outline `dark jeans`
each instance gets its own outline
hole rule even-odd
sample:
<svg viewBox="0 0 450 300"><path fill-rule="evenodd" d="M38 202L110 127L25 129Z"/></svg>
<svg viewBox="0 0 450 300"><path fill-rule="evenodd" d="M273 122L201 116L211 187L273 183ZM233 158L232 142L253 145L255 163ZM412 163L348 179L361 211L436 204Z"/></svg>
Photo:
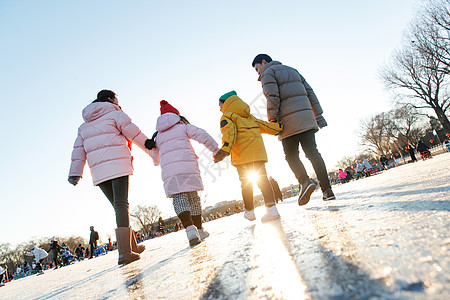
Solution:
<svg viewBox="0 0 450 300"><path fill-rule="evenodd" d="M271 206L275 204L273 191L266 172L265 166L265 162L255 162L236 166L239 176L241 183L242 193L245 209L250 210L254 210L253 193L253 183L249 175L251 173L257 174L257 185L261 190L264 200L266 206Z"/></svg>
<svg viewBox="0 0 450 300"><path fill-rule="evenodd" d="M54 263L56 269L58 266L62 266L61 265L58 259L58 253L53 253L52 259ZM54 251L56 250L51 250Z"/></svg>
<svg viewBox="0 0 450 300"><path fill-rule="evenodd" d="M314 169L322 190L323 191L331 187L328 177L326 166L320 153L318 152L315 140L315 130L310 130L305 132L291 136L282 140L283 149L288 163L299 183L302 184L308 177L307 173L299 157L299 142L305 154L305 155L310 161Z"/></svg>
<svg viewBox="0 0 450 300"><path fill-rule="evenodd" d="M128 196L129 180L129 176L125 176L109 180L99 184L100 188L113 206L115 211L116 217L116 221L117 227L129 227L129 209Z"/></svg>
<svg viewBox="0 0 450 300"><path fill-rule="evenodd" d="M36 264L37 269L40 271L42 271L42 262L46 259L44 258L42 259L40 259Z"/></svg>
<svg viewBox="0 0 450 300"><path fill-rule="evenodd" d="M95 240L95 242L90 244L90 248L91 250L90 256L91 258L94 257L94 251L97 246L97 242Z"/></svg>

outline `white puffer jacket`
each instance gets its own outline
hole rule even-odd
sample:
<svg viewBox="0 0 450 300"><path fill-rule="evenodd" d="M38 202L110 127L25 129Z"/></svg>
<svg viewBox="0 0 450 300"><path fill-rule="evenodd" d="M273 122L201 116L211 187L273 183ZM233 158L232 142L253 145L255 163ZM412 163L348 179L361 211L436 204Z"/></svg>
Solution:
<svg viewBox="0 0 450 300"><path fill-rule="evenodd" d="M72 154L72 162L70 168L69 176L82 176L84 167L86 160L90 169L94 185L97 185L108 180L124 176L133 174L132 158L128 141L132 142L149 154L152 152L146 149L144 144L147 138L131 120L129 116L122 111L119 106L108 102L96 102L90 104L83 110L82 115L85 122L78 128L78 136L75 142Z"/></svg>
<svg viewBox="0 0 450 300"><path fill-rule="evenodd" d="M33 256L35 257L35 261L38 262L42 259L46 258L48 255L48 253L44 250L40 248L35 247L33 250L25 254L28 256Z"/></svg>
<svg viewBox="0 0 450 300"><path fill-rule="evenodd" d="M162 170L162 179L164 182L164 187L167 197L171 197L176 194L184 192L203 190L203 186L196 154L190 142L190 138L205 145L205 147L215 154L219 151L217 142L204 130L190 124L180 123L180 116L173 113L165 113L158 118L156 128L158 131L156 138L156 146L152 155L155 165L160 163Z"/></svg>

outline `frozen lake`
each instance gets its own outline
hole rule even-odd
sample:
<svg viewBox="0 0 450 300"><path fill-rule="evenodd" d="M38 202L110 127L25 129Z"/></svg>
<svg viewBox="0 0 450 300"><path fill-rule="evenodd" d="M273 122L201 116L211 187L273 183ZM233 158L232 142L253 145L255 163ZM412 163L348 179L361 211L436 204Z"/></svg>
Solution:
<svg viewBox="0 0 450 300"><path fill-rule="evenodd" d="M32 276L11 282L0 288L0 299L450 299L449 251L450 205L450 153L436 156L432 159L402 166L374 176L333 187L338 200L326 203L321 200L321 193L316 190L309 205L299 207L293 197L278 205L282 219L263 224L259 220L264 212L263 208L256 209L257 221L253 223L245 220L242 213L207 223L204 227L212 234L207 240L194 248L189 248L184 230L145 242L147 249L140 260L125 266L117 266L117 251L91 260L86 260L60 269L46 271L44 275Z"/></svg>

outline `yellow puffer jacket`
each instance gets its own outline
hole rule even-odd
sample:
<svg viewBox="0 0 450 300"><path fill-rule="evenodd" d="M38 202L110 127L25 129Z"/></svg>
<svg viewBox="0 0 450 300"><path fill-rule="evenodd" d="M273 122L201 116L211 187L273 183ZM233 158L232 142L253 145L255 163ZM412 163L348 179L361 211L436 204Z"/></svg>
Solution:
<svg viewBox="0 0 450 300"><path fill-rule="evenodd" d="M222 109L223 115L220 124L221 127L223 147L220 149L231 155L231 163L235 166L260 161L267 162L267 156L261 133L265 133L275 135L279 134L283 129L281 124L277 123L272 123L260 120L250 114L250 107L238 97L232 94L224 103Z"/></svg>

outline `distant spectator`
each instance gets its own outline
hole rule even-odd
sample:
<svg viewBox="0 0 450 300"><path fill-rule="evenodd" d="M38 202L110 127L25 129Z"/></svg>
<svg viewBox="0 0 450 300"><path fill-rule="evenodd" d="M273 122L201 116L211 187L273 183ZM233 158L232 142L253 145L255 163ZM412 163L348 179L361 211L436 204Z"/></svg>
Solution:
<svg viewBox="0 0 450 300"><path fill-rule="evenodd" d="M6 269L4 269L1 265L0 268L0 286L3 286L4 285L3 280L6 273Z"/></svg>
<svg viewBox="0 0 450 300"><path fill-rule="evenodd" d="M348 181L347 178L347 173L345 172L341 169L339 169L339 174L338 176L341 182L344 183Z"/></svg>
<svg viewBox="0 0 450 300"><path fill-rule="evenodd" d="M89 243L90 245L90 252L91 254L89 258L93 258L94 254L94 251L97 246L97 241L99 238L98 232L94 230L94 226L90 226L90 232L91 230Z"/></svg>
<svg viewBox="0 0 450 300"><path fill-rule="evenodd" d="M272 187L274 194L275 201L278 203L278 201L283 201L283 199L281 191L277 181L272 177L269 177L269 181Z"/></svg>
<svg viewBox="0 0 450 300"><path fill-rule="evenodd" d="M29 245L29 247L30 252L25 253L28 256L34 256L35 258L36 266L38 269L39 274L43 274L42 265L41 265L45 258L47 258L48 254L46 251L40 248L36 247L33 244Z"/></svg>
<svg viewBox="0 0 450 300"><path fill-rule="evenodd" d="M415 156L415 153L414 148L410 143L409 141L408 143L408 145L407 149L410 155L412 162L416 162L417 160Z"/></svg>
<svg viewBox="0 0 450 300"><path fill-rule="evenodd" d="M52 255L52 260L55 266L55 269L62 265L61 264L58 259L58 255L61 249L61 246L59 245L57 240L54 239L56 238L52 238L51 241L49 252L51 251Z"/></svg>
<svg viewBox="0 0 450 300"><path fill-rule="evenodd" d="M81 244L79 244L76 249L75 252L76 256L77 254L77 259L80 261L83 257L84 252L85 248L81 246L83 245Z"/></svg>
<svg viewBox="0 0 450 300"><path fill-rule="evenodd" d="M387 168L388 164L388 159L385 157L387 156L381 155L379 160L381 165L382 165L383 169L387 169L388 167Z"/></svg>

